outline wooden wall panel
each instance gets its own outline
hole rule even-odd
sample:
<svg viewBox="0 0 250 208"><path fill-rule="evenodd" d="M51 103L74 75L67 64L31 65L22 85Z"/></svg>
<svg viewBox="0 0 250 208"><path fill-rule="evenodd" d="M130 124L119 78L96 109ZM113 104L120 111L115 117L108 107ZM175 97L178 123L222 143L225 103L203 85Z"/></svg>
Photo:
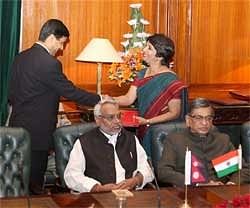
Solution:
<svg viewBox="0 0 250 208"><path fill-rule="evenodd" d="M129 4L139 2L134 0L74 0L70 1L64 0L44 0L40 1L36 0L23 0L23 40L22 48L25 49L31 46L37 39L41 26L47 19L54 18L60 19L66 24L70 31L70 43L66 46L66 50L64 50L63 55L59 57L63 64L65 73L74 83L79 85L96 83L96 71L97 65L93 63L76 62L74 59L93 37L103 37L109 39L118 51L123 49L122 48L119 42L124 41L122 35L132 30L127 23L130 17L130 11ZM151 33L155 33L155 22L156 0L139 0L142 5L142 11L145 19L149 20L150 24L146 30ZM103 72L103 84L108 84L113 83L107 77L107 70L109 65L105 64Z"/></svg>
<svg viewBox="0 0 250 208"><path fill-rule="evenodd" d="M158 7L159 11L159 24L158 29L156 26L156 31L157 29L159 30L155 32L164 33L166 34L167 33L169 24L168 23L168 0L158 0L159 8Z"/></svg>
<svg viewBox="0 0 250 208"><path fill-rule="evenodd" d="M240 0L236 1L232 0L161 0L161 4L165 6L166 10L162 14L166 21L161 23L161 30L174 39L176 46L175 69L181 79L185 80L189 85L196 84L245 84L250 83L250 24L250 20L248 17L250 10L250 1L244 0Z"/></svg>
<svg viewBox="0 0 250 208"><path fill-rule="evenodd" d="M188 83L189 83L190 59L190 53L191 27L191 20L190 16L191 14L191 10L192 0L185 0L187 1L179 0L160 0L160 28L159 33L163 33L172 38L175 43L175 52L174 63L175 61L174 67L174 71L178 74L179 78Z"/></svg>
<svg viewBox="0 0 250 208"><path fill-rule="evenodd" d="M193 83L206 83L210 84L219 83L250 83L250 21L249 17L250 7L250 1L241 0L235 1L231 0L225 1L209 1L200 0L198 1L193 1L192 16L192 41L191 46L192 50L190 82Z"/></svg>

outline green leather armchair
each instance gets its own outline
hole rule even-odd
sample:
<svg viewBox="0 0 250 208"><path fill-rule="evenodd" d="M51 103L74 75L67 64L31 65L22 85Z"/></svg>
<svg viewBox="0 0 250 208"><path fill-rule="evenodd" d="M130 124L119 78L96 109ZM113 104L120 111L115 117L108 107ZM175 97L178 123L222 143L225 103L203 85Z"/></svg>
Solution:
<svg viewBox="0 0 250 208"><path fill-rule="evenodd" d="M241 140L243 154L244 158L246 161L246 162L250 163L250 121L249 121L242 124L241 129L241 130L242 142Z"/></svg>
<svg viewBox="0 0 250 208"><path fill-rule="evenodd" d="M167 136L169 134L172 132L178 132L183 131L184 128L185 130L185 126L186 126L184 121L175 121L177 122L172 122L154 125L152 129L152 150L151 148L152 154L151 153L152 157L151 159L156 174L157 173L158 163L161 157L164 145L163 144L163 143Z"/></svg>
<svg viewBox="0 0 250 208"><path fill-rule="evenodd" d="M14 197L28 195L28 190L30 171L30 137L28 133L25 129L21 128L11 127L0 127L0 188L0 197Z"/></svg>
<svg viewBox="0 0 250 208"><path fill-rule="evenodd" d="M55 130L54 135L54 140L55 154L56 166L56 170L59 175L60 180L61 182L61 186L66 189L66 185L64 179L64 171L68 162L70 153L76 140L79 136L92 129L97 126L96 125L95 123L81 123L79 124L75 124L67 126L60 127Z"/></svg>

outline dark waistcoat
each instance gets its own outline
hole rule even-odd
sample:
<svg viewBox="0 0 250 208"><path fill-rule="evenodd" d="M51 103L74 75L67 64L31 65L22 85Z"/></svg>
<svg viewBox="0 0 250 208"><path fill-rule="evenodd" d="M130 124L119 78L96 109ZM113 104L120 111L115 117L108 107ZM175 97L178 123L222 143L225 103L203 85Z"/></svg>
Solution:
<svg viewBox="0 0 250 208"><path fill-rule="evenodd" d="M96 128L83 135L79 138L86 161L86 169L84 174L89 177L93 178L97 180L103 184L112 183L116 183L115 161L114 154L114 150L113 145L108 143L108 139L102 134L98 128ZM118 134L116 146L115 148L121 165L125 170L125 178L129 178L132 177L133 172L137 167L137 162L136 143L133 134L123 129L119 135Z"/></svg>

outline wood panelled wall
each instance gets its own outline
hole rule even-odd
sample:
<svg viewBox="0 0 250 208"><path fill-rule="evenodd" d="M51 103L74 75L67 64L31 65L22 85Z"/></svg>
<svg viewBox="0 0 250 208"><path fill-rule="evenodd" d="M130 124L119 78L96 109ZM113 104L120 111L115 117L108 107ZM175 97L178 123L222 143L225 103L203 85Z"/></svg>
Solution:
<svg viewBox="0 0 250 208"><path fill-rule="evenodd" d="M191 64L190 83L250 83L250 20L249 16L250 8L250 1L246 0L240 0L236 1L232 0L216 1L204 1L200 0L192 5L192 28L191 51Z"/></svg>
<svg viewBox="0 0 250 208"><path fill-rule="evenodd" d="M167 3L168 8L166 16L167 22L163 31L174 39L176 43L176 70L181 78L185 79L187 83L191 84L250 84L250 20L249 16L250 8L250 1L244 0L191 0L181 1L169 0Z"/></svg>
<svg viewBox="0 0 250 208"><path fill-rule="evenodd" d="M22 49L30 47L37 38L41 26L48 18L59 18L67 25L71 33L70 40L63 55L59 57L63 64L65 74L77 85L90 84L95 85L96 81L96 64L91 64L80 62L76 62L74 59L89 41L94 37L104 37L109 39L117 50L122 50L120 42L124 40L122 35L132 30L127 23L130 16L130 11L129 4L139 2L143 4L142 9L144 18L150 21L147 31L151 33L158 32L164 33L173 38L176 44L175 69L181 79L185 80L187 84L216 84L220 83L229 84L243 84L250 83L250 18L248 18L250 11L250 1L246 0L144 0L137 1L129 0L46 0L40 1L36 0L23 0L23 24ZM103 85L114 83L107 79L108 64L103 71Z"/></svg>

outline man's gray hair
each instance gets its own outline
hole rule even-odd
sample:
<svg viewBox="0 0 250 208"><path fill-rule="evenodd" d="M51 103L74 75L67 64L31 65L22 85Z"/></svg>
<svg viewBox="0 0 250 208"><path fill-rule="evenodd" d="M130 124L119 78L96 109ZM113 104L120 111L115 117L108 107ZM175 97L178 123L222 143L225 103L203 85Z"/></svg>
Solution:
<svg viewBox="0 0 250 208"><path fill-rule="evenodd" d="M210 101L204 98L197 98L195 99L190 103L189 108L189 114L192 113L193 110L199 108L207 107L211 107L213 110L213 108L210 102L208 102Z"/></svg>
<svg viewBox="0 0 250 208"><path fill-rule="evenodd" d="M107 98L103 99L97 103L94 107L94 116L97 117L101 116L102 115L101 111L101 107L106 104L112 104L116 106L119 106L118 102L112 98L110 97L111 98Z"/></svg>

